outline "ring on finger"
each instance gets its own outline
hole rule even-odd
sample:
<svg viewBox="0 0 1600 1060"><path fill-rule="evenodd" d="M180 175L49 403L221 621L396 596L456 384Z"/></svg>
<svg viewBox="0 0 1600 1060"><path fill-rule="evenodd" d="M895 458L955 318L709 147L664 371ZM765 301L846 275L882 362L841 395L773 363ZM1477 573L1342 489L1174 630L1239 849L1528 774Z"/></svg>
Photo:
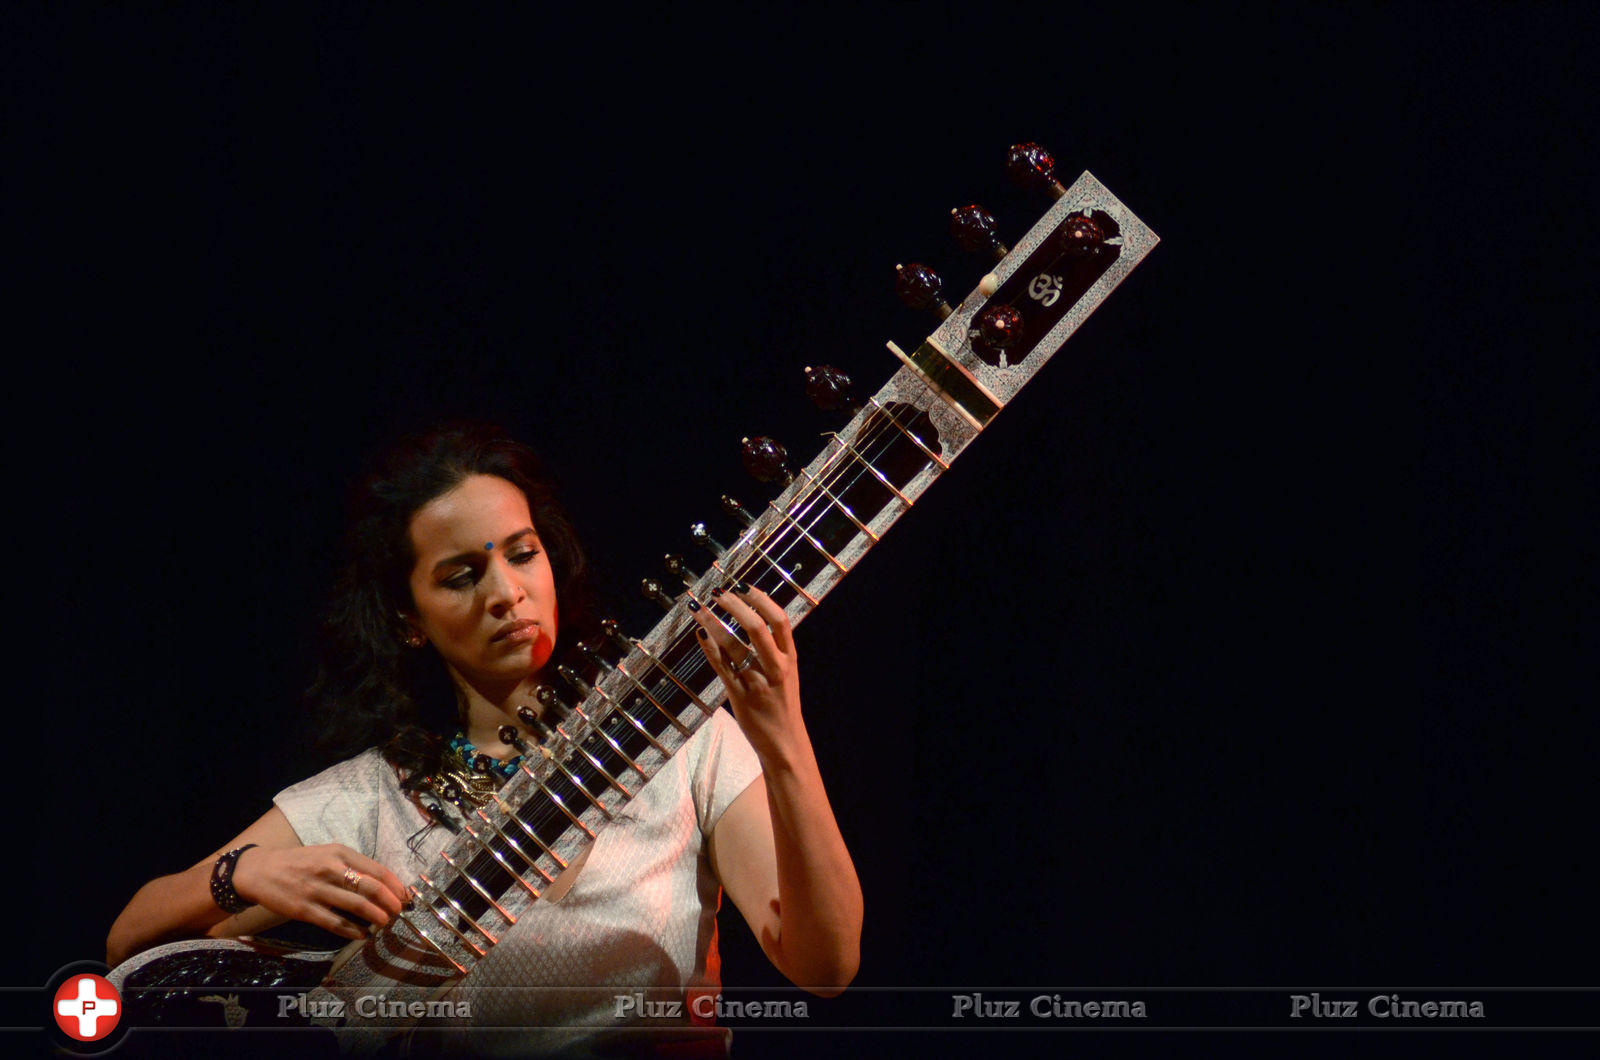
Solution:
<svg viewBox="0 0 1600 1060"><path fill-rule="evenodd" d="M343 876L343 886L350 891L356 891L364 878L364 876L352 868L347 868Z"/></svg>
<svg viewBox="0 0 1600 1060"><path fill-rule="evenodd" d="M730 668L732 673L740 673L756 664L756 653L750 652L739 663L733 664Z"/></svg>

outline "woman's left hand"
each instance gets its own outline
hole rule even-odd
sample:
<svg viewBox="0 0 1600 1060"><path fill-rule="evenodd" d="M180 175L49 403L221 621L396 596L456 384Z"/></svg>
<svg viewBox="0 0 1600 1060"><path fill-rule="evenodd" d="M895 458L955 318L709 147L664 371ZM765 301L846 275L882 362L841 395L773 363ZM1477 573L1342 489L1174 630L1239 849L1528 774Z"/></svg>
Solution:
<svg viewBox="0 0 1600 1060"><path fill-rule="evenodd" d="M726 689L735 718L763 762L772 757L785 758L810 745L802 723L796 649L788 616L767 594L751 586L741 593L732 589L713 593L714 599L742 628L750 644L741 643L707 607L691 612L700 625L699 638L701 648Z"/></svg>

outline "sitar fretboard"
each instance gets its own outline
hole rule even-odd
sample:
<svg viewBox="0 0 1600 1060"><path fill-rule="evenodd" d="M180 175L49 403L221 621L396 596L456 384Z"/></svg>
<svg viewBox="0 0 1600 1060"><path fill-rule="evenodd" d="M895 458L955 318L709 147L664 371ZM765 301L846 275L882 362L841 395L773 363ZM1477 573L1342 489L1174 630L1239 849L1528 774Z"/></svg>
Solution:
<svg viewBox="0 0 1600 1060"><path fill-rule="evenodd" d="M886 533L1157 242L1156 236L1086 172L922 345L909 355L891 347L904 364L762 511L745 513L750 521L702 575L685 581L674 604L646 637L591 654L591 669L575 682L581 696L537 751L523 756L522 771L474 816L413 886L417 904L325 983L331 990L380 968L391 979L444 982L468 973L723 701L724 691L699 649L687 603L695 598L738 636L738 626L714 604L711 590L737 580L762 588L798 624ZM998 303L1022 310L1026 342L1001 353L986 346L974 325L979 312ZM1056 233L1072 217L1090 216L1107 236L1101 252L1086 259L1063 249Z"/></svg>

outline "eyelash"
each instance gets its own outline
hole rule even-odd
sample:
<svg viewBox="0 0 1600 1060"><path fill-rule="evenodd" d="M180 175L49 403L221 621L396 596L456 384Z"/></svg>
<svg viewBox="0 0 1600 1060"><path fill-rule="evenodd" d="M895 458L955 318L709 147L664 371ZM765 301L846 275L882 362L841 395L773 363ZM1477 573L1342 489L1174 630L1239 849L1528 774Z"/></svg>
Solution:
<svg viewBox="0 0 1600 1060"><path fill-rule="evenodd" d="M463 590L471 588L474 580L473 571L464 571L440 583L442 587L455 590ZM519 566L525 566L541 553L539 549L530 549L526 551L508 556L510 562Z"/></svg>

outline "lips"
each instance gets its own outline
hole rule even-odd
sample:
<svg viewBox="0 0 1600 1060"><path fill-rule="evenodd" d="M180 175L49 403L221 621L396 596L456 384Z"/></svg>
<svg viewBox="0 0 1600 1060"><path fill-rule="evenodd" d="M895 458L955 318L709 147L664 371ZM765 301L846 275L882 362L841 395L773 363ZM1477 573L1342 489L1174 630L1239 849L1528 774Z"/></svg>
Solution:
<svg viewBox="0 0 1600 1060"><path fill-rule="evenodd" d="M513 643L521 642L533 639L537 636L538 622L533 620L524 620L507 625L493 635L490 642Z"/></svg>

